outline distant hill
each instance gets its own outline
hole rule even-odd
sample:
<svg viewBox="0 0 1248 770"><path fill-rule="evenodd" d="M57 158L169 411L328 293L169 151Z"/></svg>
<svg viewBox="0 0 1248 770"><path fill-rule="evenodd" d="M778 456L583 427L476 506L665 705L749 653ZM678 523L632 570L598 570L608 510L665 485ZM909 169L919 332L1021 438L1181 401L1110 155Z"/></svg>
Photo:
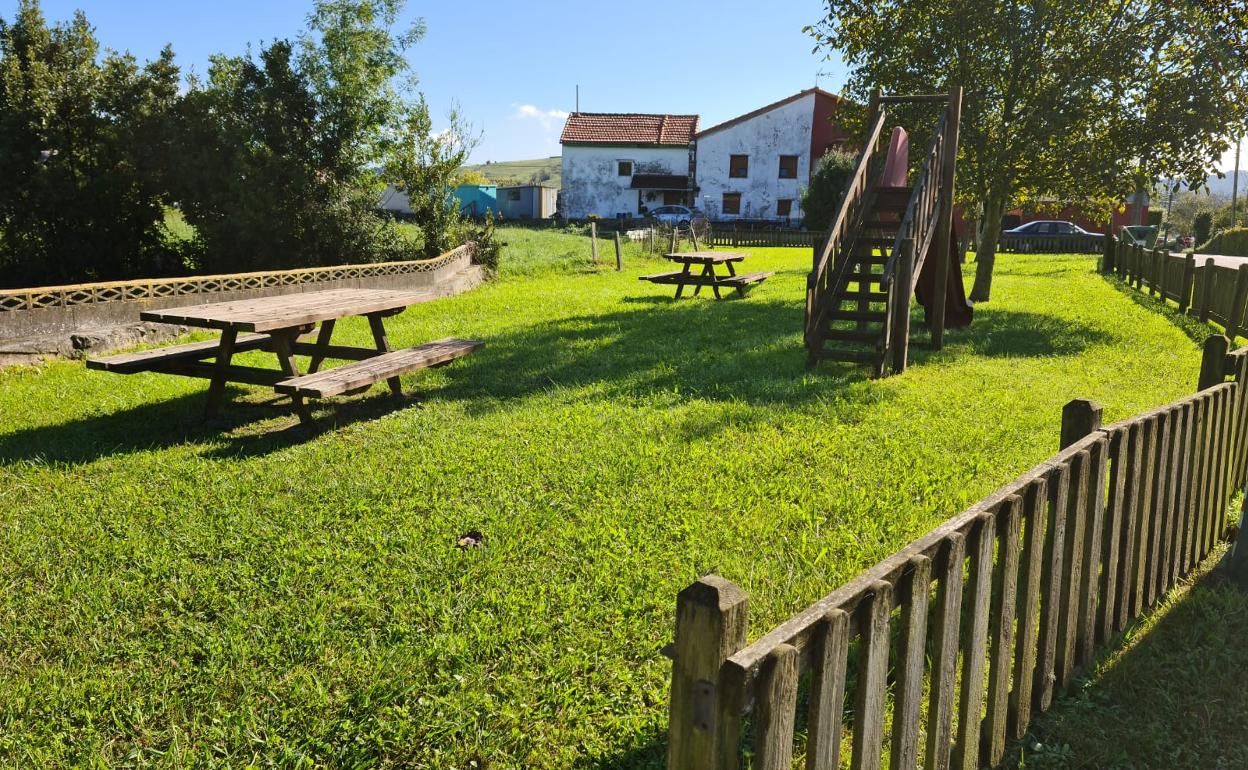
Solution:
<svg viewBox="0 0 1248 770"><path fill-rule="evenodd" d="M478 171L494 182L503 185L528 184L541 184L558 189L561 185L561 156L553 156L545 159L492 162L483 164L467 165L463 169Z"/></svg>

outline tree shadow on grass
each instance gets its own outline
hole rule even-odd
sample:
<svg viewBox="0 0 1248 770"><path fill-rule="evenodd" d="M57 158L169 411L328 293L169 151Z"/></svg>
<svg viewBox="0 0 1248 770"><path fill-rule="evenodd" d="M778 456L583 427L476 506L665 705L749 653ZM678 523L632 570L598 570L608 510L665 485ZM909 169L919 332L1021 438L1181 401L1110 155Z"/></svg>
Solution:
<svg viewBox="0 0 1248 770"><path fill-rule="evenodd" d="M1218 573L1204 573L1153 617L1128 632L1129 646L1107 661L1035 723L1025 741L1012 747L1002 768L1132 768L1137 769L1248 768L1248 731L1241 718L1248 710L1248 668L1242 664L1244 639L1248 638L1248 596L1223 581Z"/></svg>
<svg viewBox="0 0 1248 770"><path fill-rule="evenodd" d="M1218 329L1179 312L1177 308L1158 298L1131 287L1125 282L1110 276L1104 276L1113 288L1139 307L1149 312L1162 317L1198 344L1203 344L1209 336L1220 333Z"/></svg>
<svg viewBox="0 0 1248 770"><path fill-rule="evenodd" d="M397 410L418 405L419 397L395 398L381 390L351 400L329 400L310 403L316 425L307 429L299 423L287 398L229 387L227 402L220 417L207 420L203 415L205 395L202 391L56 425L28 429L0 435L0 466L23 461L82 464L108 456L187 445L202 445L210 447L204 456L214 458L260 456L311 440L324 433L348 423L378 418ZM273 418L281 418L277 427L258 427Z"/></svg>
<svg viewBox="0 0 1248 770"><path fill-rule="evenodd" d="M471 415L505 408L518 399L559 391L569 400L678 405L692 399L726 404L800 409L811 403L825 404L847 423L897 394L899 385L889 379L872 381L865 366L827 362L809 370L801 339L802 310L795 302L755 297L723 302L703 297L678 300L646 294L628 298L626 309L559 318L484 337L487 348L443 370L442 383L423 390L424 398L459 401ZM240 391L253 398L262 392L236 390L222 422L204 422L202 392L55 426L27 429L0 436L0 463L34 459L84 463L104 456L186 444L208 444L209 458L261 455L309 440L337 424L372 419L410 405L411 400L396 403L378 385L365 397L314 402L318 431L298 428L285 401L268 409L247 408L236 402ZM1112 335L1054 316L986 309L977 312L971 329L952 332L942 361L969 356L1044 356L1076 354L1088 346L1112 341ZM725 409L722 419L707 419L703 413L687 428L689 439L774 416ZM932 355L919 331L911 345L912 363L921 364ZM264 420L279 414L285 416L278 431Z"/></svg>

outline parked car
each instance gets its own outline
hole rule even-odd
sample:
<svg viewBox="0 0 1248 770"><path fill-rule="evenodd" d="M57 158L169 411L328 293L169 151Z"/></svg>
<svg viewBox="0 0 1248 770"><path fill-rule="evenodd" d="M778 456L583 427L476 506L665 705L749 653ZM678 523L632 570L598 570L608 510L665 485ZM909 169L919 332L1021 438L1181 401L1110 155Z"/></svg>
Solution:
<svg viewBox="0 0 1248 770"><path fill-rule="evenodd" d="M700 210L680 205L664 205L649 211L648 216L664 224L675 225L687 225L693 221L701 222L707 218Z"/></svg>
<svg viewBox="0 0 1248 770"><path fill-rule="evenodd" d="M1068 221L1041 220L1030 222L1006 231L1001 236L1001 249L1023 252L1095 252L1103 249L1104 234L1089 232Z"/></svg>
<svg viewBox="0 0 1248 770"><path fill-rule="evenodd" d="M1120 235L1121 240L1128 246L1134 246L1138 245L1146 249L1152 249L1156 241L1159 229L1155 226L1139 225L1122 227Z"/></svg>

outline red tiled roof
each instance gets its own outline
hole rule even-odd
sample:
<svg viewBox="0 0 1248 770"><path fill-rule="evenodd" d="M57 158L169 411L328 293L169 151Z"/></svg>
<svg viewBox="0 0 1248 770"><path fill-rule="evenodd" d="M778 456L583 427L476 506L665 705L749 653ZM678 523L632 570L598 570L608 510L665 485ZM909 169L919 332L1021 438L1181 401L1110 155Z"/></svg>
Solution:
<svg viewBox="0 0 1248 770"><path fill-rule="evenodd" d="M630 114L600 113L573 113L568 118L560 139L561 143L626 144L647 144L681 146L689 144L697 132L699 117L694 115Z"/></svg>

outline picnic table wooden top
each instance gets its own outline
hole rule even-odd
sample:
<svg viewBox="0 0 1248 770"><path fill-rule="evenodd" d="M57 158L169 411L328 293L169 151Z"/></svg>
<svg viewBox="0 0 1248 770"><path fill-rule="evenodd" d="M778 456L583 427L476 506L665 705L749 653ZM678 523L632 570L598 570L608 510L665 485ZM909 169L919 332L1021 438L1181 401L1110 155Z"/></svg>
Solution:
<svg viewBox="0 0 1248 770"><path fill-rule="evenodd" d="M335 289L225 302L140 312L141 320L244 332L261 332L285 329L352 316L397 311L409 306L432 300L434 296L430 293L377 289Z"/></svg>
<svg viewBox="0 0 1248 770"><path fill-rule="evenodd" d="M694 251L682 253L670 253L665 255L667 259L680 263L693 264L718 264L742 261L747 255L742 252L704 251Z"/></svg>

